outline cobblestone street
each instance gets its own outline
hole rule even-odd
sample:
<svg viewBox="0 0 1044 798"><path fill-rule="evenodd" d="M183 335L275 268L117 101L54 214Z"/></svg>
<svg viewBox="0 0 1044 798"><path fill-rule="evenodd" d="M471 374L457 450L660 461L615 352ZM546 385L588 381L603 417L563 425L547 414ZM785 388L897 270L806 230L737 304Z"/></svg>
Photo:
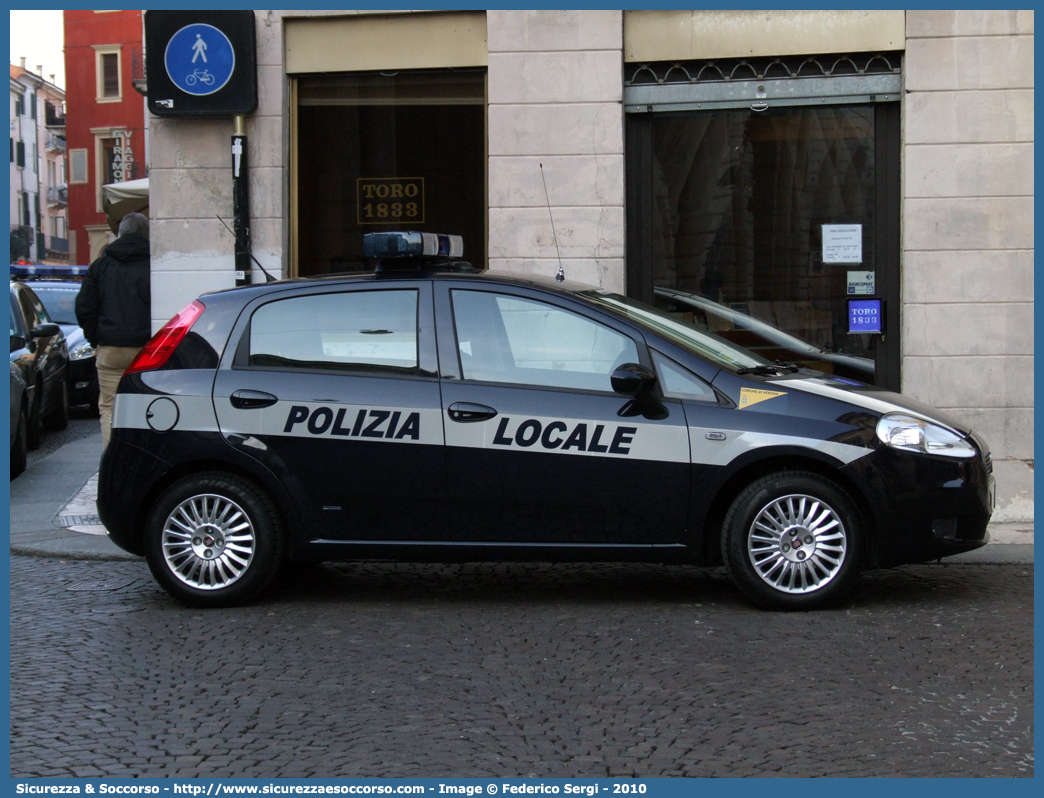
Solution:
<svg viewBox="0 0 1044 798"><path fill-rule="evenodd" d="M356 564L297 569L255 606L219 611L188 610L174 604L155 584L143 562L77 562L11 557L11 776L405 776L1031 776L1033 772L1032 565L935 565L906 567L868 575L852 602L838 610L808 614L776 614L753 609L717 571L652 566L434 565Z"/></svg>

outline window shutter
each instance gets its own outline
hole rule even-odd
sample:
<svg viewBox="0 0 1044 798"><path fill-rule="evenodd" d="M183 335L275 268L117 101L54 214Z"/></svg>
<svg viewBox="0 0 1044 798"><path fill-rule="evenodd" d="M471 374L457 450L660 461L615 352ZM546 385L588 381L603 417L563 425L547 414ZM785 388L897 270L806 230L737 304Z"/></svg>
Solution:
<svg viewBox="0 0 1044 798"><path fill-rule="evenodd" d="M114 97L119 96L119 56L115 53L106 53L101 55L102 61L103 85L102 97Z"/></svg>
<svg viewBox="0 0 1044 798"><path fill-rule="evenodd" d="M17 166L24 167L25 165L25 146L23 141L18 141L16 145L16 162Z"/></svg>
<svg viewBox="0 0 1044 798"><path fill-rule="evenodd" d="M35 93L30 95L31 117L33 120L37 119L37 97Z"/></svg>

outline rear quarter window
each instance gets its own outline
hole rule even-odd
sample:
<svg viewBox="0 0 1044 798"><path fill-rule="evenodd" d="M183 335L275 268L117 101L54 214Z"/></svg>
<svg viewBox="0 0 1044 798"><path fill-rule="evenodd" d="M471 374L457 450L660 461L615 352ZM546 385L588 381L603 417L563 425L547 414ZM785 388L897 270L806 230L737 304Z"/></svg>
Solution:
<svg viewBox="0 0 1044 798"><path fill-rule="evenodd" d="M254 312L250 325L248 366L253 368L335 371L362 371L409 375L418 373L417 309L418 293L416 289L394 289L308 295L278 300L264 305Z"/></svg>

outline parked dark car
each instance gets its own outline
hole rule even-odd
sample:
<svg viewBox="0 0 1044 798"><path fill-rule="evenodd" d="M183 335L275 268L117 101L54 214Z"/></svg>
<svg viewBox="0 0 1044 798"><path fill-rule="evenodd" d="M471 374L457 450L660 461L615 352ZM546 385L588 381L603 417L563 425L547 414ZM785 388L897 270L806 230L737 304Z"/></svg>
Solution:
<svg viewBox="0 0 1044 798"><path fill-rule="evenodd" d="M639 561L725 565L738 587L759 605L807 610L841 599L863 570L931 560L984 546L996 493L987 443L961 422L908 397L788 364L778 364L638 301L567 280L483 271L439 255L462 248L433 236L407 232L368 235L363 243L382 260L375 274L275 282L201 296L163 327L132 361L118 386L110 443L102 456L97 507L113 543L145 558L160 585L187 605L224 606L248 600L271 582L284 559L307 562L327 559Z"/></svg>
<svg viewBox="0 0 1044 798"><path fill-rule="evenodd" d="M19 368L26 384L29 402L26 438L28 449L36 449L40 444L41 426L57 430L66 429L69 417L69 393L67 379L69 356L65 338L59 325L53 322L40 299L28 285L17 282L10 282L10 361Z"/></svg>
<svg viewBox="0 0 1044 798"><path fill-rule="evenodd" d="M10 363L11 381L10 412L10 443L11 447L10 478L14 479L25 470L27 459L27 445L26 441L28 410L29 405L25 382L19 369L14 363Z"/></svg>
<svg viewBox="0 0 1044 798"><path fill-rule="evenodd" d="M52 320L60 326L65 337L69 353L69 369L67 377L71 405L89 405L95 413L98 409L99 385L97 376L95 348L86 339L77 321L75 311L75 300L81 286L81 282L48 280L30 283L32 289L42 301Z"/></svg>

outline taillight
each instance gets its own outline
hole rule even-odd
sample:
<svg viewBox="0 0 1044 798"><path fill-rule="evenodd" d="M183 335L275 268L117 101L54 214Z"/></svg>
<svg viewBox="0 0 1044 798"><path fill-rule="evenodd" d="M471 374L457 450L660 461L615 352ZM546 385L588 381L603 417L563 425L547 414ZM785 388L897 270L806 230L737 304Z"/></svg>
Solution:
<svg viewBox="0 0 1044 798"><path fill-rule="evenodd" d="M125 372L125 374L154 370L163 366L205 308L203 304L196 300L182 310L158 331L139 352Z"/></svg>

